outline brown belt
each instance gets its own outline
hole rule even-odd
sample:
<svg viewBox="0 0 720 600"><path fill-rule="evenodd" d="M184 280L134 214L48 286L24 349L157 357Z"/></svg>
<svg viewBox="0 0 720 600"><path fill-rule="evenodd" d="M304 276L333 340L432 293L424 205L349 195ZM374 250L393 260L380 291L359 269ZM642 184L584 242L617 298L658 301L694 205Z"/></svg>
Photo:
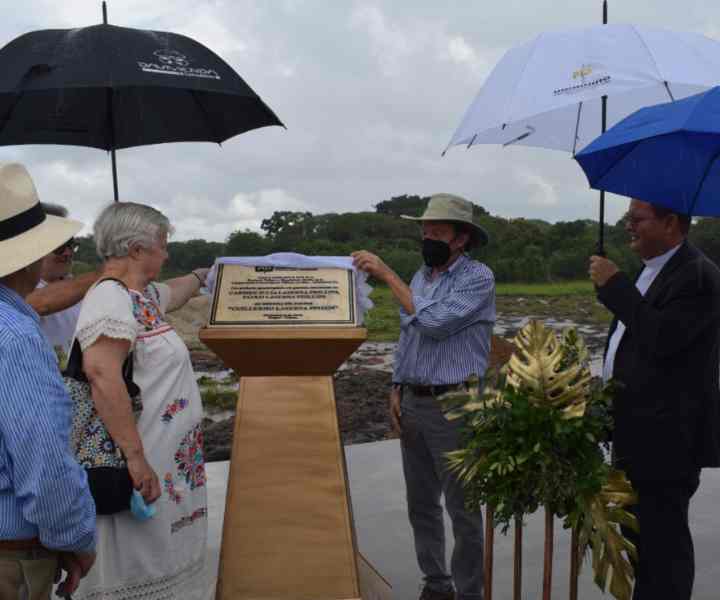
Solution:
<svg viewBox="0 0 720 600"><path fill-rule="evenodd" d="M426 385L404 384L415 396L432 396L436 397L452 391L462 391L466 390L466 386L463 382L459 384L437 385L431 386Z"/></svg>
<svg viewBox="0 0 720 600"><path fill-rule="evenodd" d="M17 540L0 540L0 550L11 551L19 551L34 550L43 548L39 538L36 537L31 539Z"/></svg>

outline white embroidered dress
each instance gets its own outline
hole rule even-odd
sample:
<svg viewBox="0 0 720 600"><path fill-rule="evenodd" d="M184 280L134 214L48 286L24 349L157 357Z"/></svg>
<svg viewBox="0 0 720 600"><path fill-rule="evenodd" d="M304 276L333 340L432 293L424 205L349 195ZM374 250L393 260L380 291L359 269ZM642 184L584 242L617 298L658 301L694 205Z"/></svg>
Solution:
<svg viewBox="0 0 720 600"><path fill-rule="evenodd" d="M207 507L205 470L202 447L202 405L186 345L163 317L171 292L165 284L150 284L144 293L125 289L116 282L107 281L90 290L83 303L75 335L84 351L102 335L132 341L134 353L134 380L141 389L143 409L137 425L146 457L160 480L163 495L156 501L157 515L141 523L128 511L108 516L98 516L97 562L74 595L75 600L195 600L203 597L206 584L204 565L207 533Z"/></svg>

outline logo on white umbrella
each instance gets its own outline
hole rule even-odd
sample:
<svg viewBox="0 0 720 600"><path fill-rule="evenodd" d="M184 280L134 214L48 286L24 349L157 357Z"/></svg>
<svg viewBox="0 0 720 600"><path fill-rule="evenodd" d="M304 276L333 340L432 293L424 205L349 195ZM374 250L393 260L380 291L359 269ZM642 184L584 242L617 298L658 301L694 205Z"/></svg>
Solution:
<svg viewBox="0 0 720 600"><path fill-rule="evenodd" d="M584 64L580 68L573 72L572 78L575 80L580 78L582 83L585 83L586 77L592 74L593 70L591 65Z"/></svg>
<svg viewBox="0 0 720 600"><path fill-rule="evenodd" d="M157 74L209 79L221 79L220 75L213 69L209 69L191 66L191 60L185 55L178 51L170 49L160 49L153 52L153 58L148 61L138 61L137 63L140 69L144 72Z"/></svg>
<svg viewBox="0 0 720 600"><path fill-rule="evenodd" d="M590 89L595 89L599 87L608 85L611 81L611 76L606 73L601 65L583 64L573 71L571 76L572 82L568 86L556 89L552 92L554 96L579 94Z"/></svg>

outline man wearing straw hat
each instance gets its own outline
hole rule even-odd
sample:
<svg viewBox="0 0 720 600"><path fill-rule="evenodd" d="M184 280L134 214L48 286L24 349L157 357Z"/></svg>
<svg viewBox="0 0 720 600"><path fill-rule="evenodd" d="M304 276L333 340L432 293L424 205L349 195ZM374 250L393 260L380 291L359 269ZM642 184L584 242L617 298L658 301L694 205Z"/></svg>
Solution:
<svg viewBox="0 0 720 600"><path fill-rule="evenodd" d="M58 589L59 595L69 595L92 566L95 558L95 509L84 471L69 452L71 405L58 370L54 353L40 329L38 315L24 299L36 286L40 278L42 258L81 230L81 223L46 215L39 202L33 182L25 168L18 164L0 164L0 599L5 600L48 600L61 568L68 573Z"/></svg>
<svg viewBox="0 0 720 600"><path fill-rule="evenodd" d="M463 388L471 374L483 377L488 363L492 330L495 319L495 287L493 274L487 266L470 258L466 253L470 248L487 243L487 234L475 219L472 203L460 197L448 194L436 194L431 197L422 217L403 217L420 221L422 228L422 254L425 264L414 276L409 287L377 256L365 251L353 252L355 266L387 284L400 307L401 334L396 355L389 404L391 423L400 436L410 522L413 529L417 559L425 578L420 600L478 600L482 598L483 535L481 514L465 510L462 486L446 467L445 454L459 447L461 421L447 421L442 413L438 397L447 392ZM452 522L455 542L449 574L446 566L444 521L440 500L442 494Z"/></svg>

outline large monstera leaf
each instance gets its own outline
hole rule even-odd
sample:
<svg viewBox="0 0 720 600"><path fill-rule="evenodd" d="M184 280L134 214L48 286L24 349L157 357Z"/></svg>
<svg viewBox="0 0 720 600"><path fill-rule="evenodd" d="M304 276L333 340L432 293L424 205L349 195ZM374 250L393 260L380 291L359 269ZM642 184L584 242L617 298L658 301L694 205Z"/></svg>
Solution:
<svg viewBox="0 0 720 600"><path fill-rule="evenodd" d="M442 397L448 419L465 418L470 430L479 436L493 426L492 407L512 403L512 394L507 390L521 391L533 406L560 410L563 419L583 419L591 397L589 353L582 339L571 328L559 335L537 321L530 321L517 335L513 341L517 349L501 372L505 383L497 389L482 389L477 377L470 377L467 391L453 392ZM581 557L591 550L594 581L604 591L608 591L619 600L631 600L634 575L629 558L635 559L637 554L634 545L621 534L620 525L637 531L637 520L626 508L636 502L636 496L624 474L607 466L607 480L600 491L574 500L575 509L565 522L577 527L580 544L579 551ZM482 485L480 473L487 467L487 452L462 448L448 454L449 466L466 486Z"/></svg>
<svg viewBox="0 0 720 600"><path fill-rule="evenodd" d="M538 321L530 321L517 335L514 340L517 350L504 368L508 384L517 389L529 390L531 402L560 409L566 418L583 417L590 390L591 373L587 365L587 351L581 340L570 330L563 334L563 339L559 340L555 333ZM568 352L574 355L572 360L567 359Z"/></svg>
<svg viewBox="0 0 720 600"><path fill-rule="evenodd" d="M618 528L621 526L638 532L638 522L636 517L626 509L637 501L636 495L622 471L612 470L609 475L607 483L599 494L587 499L582 499L579 503L583 510L578 525L579 552L581 557L590 549L592 553L592 566L594 574L594 581L603 592L608 589L613 596L619 600L631 600L634 575L633 567L629 560L637 561L637 550L633 543L622 535Z"/></svg>

